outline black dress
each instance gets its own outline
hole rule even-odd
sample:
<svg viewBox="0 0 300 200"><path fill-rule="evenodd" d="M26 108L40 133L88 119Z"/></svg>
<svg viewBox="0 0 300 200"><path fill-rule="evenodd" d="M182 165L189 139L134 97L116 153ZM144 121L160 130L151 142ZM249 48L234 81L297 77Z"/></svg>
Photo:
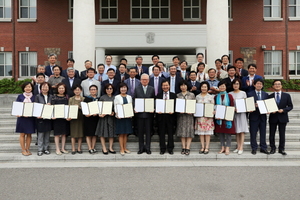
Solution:
<svg viewBox="0 0 300 200"><path fill-rule="evenodd" d="M54 135L64 135L68 134L68 126L69 124L67 120L65 119L57 119L53 120L53 125ZM59 97L61 96L54 95L52 99L51 105L60 104L68 105L68 100L67 96Z"/></svg>
<svg viewBox="0 0 300 200"><path fill-rule="evenodd" d="M99 118L98 114L97 116L92 116L88 117L84 116L84 135L87 136L95 136L95 134ZM100 99L98 98L94 98L90 96L86 96L88 97L85 97L84 102L89 103L87 102L97 101Z"/></svg>

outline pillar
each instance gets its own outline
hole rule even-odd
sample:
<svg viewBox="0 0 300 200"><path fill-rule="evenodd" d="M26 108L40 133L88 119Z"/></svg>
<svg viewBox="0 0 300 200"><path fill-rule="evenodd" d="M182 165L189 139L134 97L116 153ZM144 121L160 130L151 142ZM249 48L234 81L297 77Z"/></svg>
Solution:
<svg viewBox="0 0 300 200"><path fill-rule="evenodd" d="M105 64L105 49L103 48L98 48L97 46L96 51L96 61L95 66L96 66L101 63L104 64Z"/></svg>

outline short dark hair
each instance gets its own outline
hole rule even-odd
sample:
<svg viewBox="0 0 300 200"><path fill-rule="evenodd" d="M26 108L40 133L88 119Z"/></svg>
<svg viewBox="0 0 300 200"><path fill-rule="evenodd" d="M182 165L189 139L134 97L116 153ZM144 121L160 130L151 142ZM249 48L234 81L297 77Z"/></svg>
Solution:
<svg viewBox="0 0 300 200"><path fill-rule="evenodd" d="M25 87L28 85L30 85L32 89L31 93L33 90L33 84L30 82L24 82L21 86L23 92L25 92Z"/></svg>
<svg viewBox="0 0 300 200"><path fill-rule="evenodd" d="M169 65L169 70L171 67L175 67L176 69L176 66L175 65L171 65L170 67Z"/></svg>
<svg viewBox="0 0 300 200"><path fill-rule="evenodd" d="M282 86L282 81L278 79L275 79L272 83L272 87L275 83L276 82L280 82Z"/></svg>
<svg viewBox="0 0 300 200"><path fill-rule="evenodd" d="M55 68L59 68L60 71L62 71L62 68L60 66L56 65L54 66L53 66L52 70L54 71Z"/></svg>
<svg viewBox="0 0 300 200"><path fill-rule="evenodd" d="M202 81L200 84L199 88L201 92L201 88L203 85L207 85L207 90L210 90L210 84L206 81Z"/></svg>
<svg viewBox="0 0 300 200"><path fill-rule="evenodd" d="M157 55L153 55L151 59L152 61L154 57L157 57L159 59L161 58Z"/></svg>
<svg viewBox="0 0 300 200"><path fill-rule="evenodd" d="M106 85L105 83L104 89L104 93L107 94L107 92L106 91L109 86L113 87L112 88L112 93L114 93L114 86L112 84L108 83Z"/></svg>
<svg viewBox="0 0 300 200"><path fill-rule="evenodd" d="M201 65L203 65L205 68L205 63L201 62L197 64L197 68Z"/></svg>
<svg viewBox="0 0 300 200"><path fill-rule="evenodd" d="M142 56L139 55L135 57L135 61L136 60L139 58L141 58L143 60Z"/></svg>
<svg viewBox="0 0 300 200"><path fill-rule="evenodd" d="M107 72L112 71L115 73L115 70L113 68L109 68L107 71Z"/></svg>
<svg viewBox="0 0 300 200"><path fill-rule="evenodd" d="M167 82L170 86L170 82L169 81L165 79L165 81L164 79L161 83L161 86L164 85L162 84Z"/></svg>
<svg viewBox="0 0 300 200"><path fill-rule="evenodd" d="M126 60L126 64L128 62L126 58L122 58L121 57L120 62L124 60L125 62Z"/></svg>
<svg viewBox="0 0 300 200"><path fill-rule="evenodd" d="M248 65L248 69L252 66L253 67L257 69L257 68L256 64L252 64L254 63Z"/></svg>
<svg viewBox="0 0 300 200"><path fill-rule="evenodd" d="M136 71L134 72L137 72L137 68L133 67L129 68L128 67L128 71L129 73L131 69L132 71L132 69Z"/></svg>
<svg viewBox="0 0 300 200"><path fill-rule="evenodd" d="M126 64L121 64L120 63L118 67L119 69L121 65L123 65L125 68L126 70L127 68Z"/></svg>
<svg viewBox="0 0 300 200"><path fill-rule="evenodd" d="M121 93L120 89L123 87L126 87L128 91L128 87L126 83L122 82L119 84L119 88L117 89L119 89L119 93Z"/></svg>
<svg viewBox="0 0 300 200"><path fill-rule="evenodd" d="M260 79L255 79L253 83L253 85L256 85L257 82L261 82L264 86L264 82L263 79L258 78Z"/></svg>
<svg viewBox="0 0 300 200"><path fill-rule="evenodd" d="M184 60L180 62L180 65L185 62L188 67L188 62L185 60Z"/></svg>
<svg viewBox="0 0 300 200"><path fill-rule="evenodd" d="M227 84L226 80L222 80L218 83L218 87L224 84L225 84L225 85L227 89Z"/></svg>
<svg viewBox="0 0 300 200"><path fill-rule="evenodd" d="M180 62L180 58L178 56L174 56L172 59L173 62L175 58L176 59L177 58Z"/></svg>
<svg viewBox="0 0 300 200"><path fill-rule="evenodd" d="M78 88L81 90L82 90L82 86L79 84L75 84L77 85L72 86L72 91L73 91Z"/></svg>
<svg viewBox="0 0 300 200"><path fill-rule="evenodd" d="M221 59L217 59L216 58L215 63L218 62L222 63L222 60Z"/></svg>
<svg viewBox="0 0 300 200"><path fill-rule="evenodd" d="M197 59L199 55L203 55L201 56L204 57L204 54L202 53L197 53L196 56Z"/></svg>
<svg viewBox="0 0 300 200"><path fill-rule="evenodd" d="M190 84L187 84L189 83L185 80L181 80L179 83L179 87L183 85L186 85L187 87L188 92L190 89Z"/></svg>
<svg viewBox="0 0 300 200"><path fill-rule="evenodd" d="M105 65L102 63L101 63L97 65L97 69L99 66L103 66L105 69Z"/></svg>
<svg viewBox="0 0 300 200"><path fill-rule="evenodd" d="M68 58L66 62L68 63L69 61L75 63L75 60L72 58Z"/></svg>
<svg viewBox="0 0 300 200"><path fill-rule="evenodd" d="M96 75L96 70L94 68L90 68L88 69L87 69L86 73L88 73L89 71L93 71Z"/></svg>
<svg viewBox="0 0 300 200"><path fill-rule="evenodd" d="M51 90L51 85L47 82L43 82L45 83L40 84L40 90L42 90L42 86L47 85L49 89L48 91L48 95L49 94Z"/></svg>
<svg viewBox="0 0 300 200"><path fill-rule="evenodd" d="M227 68L227 72L231 69L237 70L236 69L236 67L234 66L230 66Z"/></svg>
<svg viewBox="0 0 300 200"><path fill-rule="evenodd" d="M226 55L226 54L222 56L221 59L222 61L224 57L227 57L229 60L229 55Z"/></svg>
<svg viewBox="0 0 300 200"><path fill-rule="evenodd" d="M193 71L192 70L189 74L189 77L193 72L196 76L197 74L197 72Z"/></svg>
<svg viewBox="0 0 300 200"><path fill-rule="evenodd" d="M110 55L106 55L105 58L106 60L107 57L111 57L112 60L112 56Z"/></svg>
<svg viewBox="0 0 300 200"><path fill-rule="evenodd" d="M158 65L159 63L163 64L164 67L166 65L161 61L160 61L155 64Z"/></svg>
<svg viewBox="0 0 300 200"><path fill-rule="evenodd" d="M63 86L65 90L64 93L65 96L67 93L67 89L65 84L61 82L62 83L58 83L56 88L57 90L57 94L58 92L58 88L61 86Z"/></svg>
<svg viewBox="0 0 300 200"><path fill-rule="evenodd" d="M216 69L215 68L211 68L208 70L208 74L211 70L214 70L216 73Z"/></svg>
<svg viewBox="0 0 300 200"><path fill-rule="evenodd" d="M98 86L93 84L94 85L89 86L89 90L93 87L95 87L98 91Z"/></svg>
<svg viewBox="0 0 300 200"><path fill-rule="evenodd" d="M244 59L242 58L237 58L236 60L235 58L235 62L236 64L239 60L240 61L244 63Z"/></svg>
<svg viewBox="0 0 300 200"><path fill-rule="evenodd" d="M41 73L38 73L36 76L36 77L41 76L43 76L45 79L45 74Z"/></svg>
<svg viewBox="0 0 300 200"><path fill-rule="evenodd" d="M233 86L237 81L239 84L239 89L243 88L242 87L242 83L240 79L239 78L235 78L231 83L232 89L233 87Z"/></svg>
<svg viewBox="0 0 300 200"><path fill-rule="evenodd" d="M153 66L152 70L153 72L155 68L158 68L160 71L160 67L156 65L154 66Z"/></svg>

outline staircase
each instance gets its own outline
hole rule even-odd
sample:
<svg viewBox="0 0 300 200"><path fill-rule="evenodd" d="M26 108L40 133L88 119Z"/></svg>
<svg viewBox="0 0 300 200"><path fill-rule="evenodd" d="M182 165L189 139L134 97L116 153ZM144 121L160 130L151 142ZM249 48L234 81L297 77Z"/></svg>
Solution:
<svg viewBox="0 0 300 200"><path fill-rule="evenodd" d="M83 154L70 155L70 153L58 157L55 153L55 147L53 133L50 137L50 155L37 156L37 146L35 145L36 139L36 134L32 134L31 152L34 154L30 156L22 156L19 141L19 134L15 132L16 117L11 115L11 103L15 100L17 95L9 94L4 94L0 95L0 162L51 161L111 161L134 160L191 160L208 159L214 160L225 159L262 159L266 160L281 159L300 159L300 153L300 93L290 93L292 97L294 105L294 109L289 114L290 121L287 126L286 135L286 147L287 157L277 153L272 155L267 155L257 152L256 156L251 154L250 139L249 133L245 134L244 153L240 155L233 153L227 156L226 155L217 153L220 149L219 140L217 136L211 136L210 153L206 155L200 154L198 153L200 148L199 136L194 137L191 147L191 154L188 156L184 156L180 154L181 150L181 145L180 138L174 136L175 142L174 155L170 155L167 153L163 155L159 155L159 140L158 135L152 135L151 148L152 154L150 155L145 154L137 155L138 147L138 138L132 134L128 138L128 149L133 152L122 157L119 153L119 149L118 138L115 139L114 148L117 152L117 154L102 155L100 140L97 141L96 148L99 152L91 156L88 151L85 139L82 146ZM71 146L70 137L68 137L66 144L66 149L71 151ZM231 150L234 150L235 144L235 135L232 138L232 146ZM276 145L278 145L278 133L276 133ZM267 145L268 143L268 125L267 128Z"/></svg>

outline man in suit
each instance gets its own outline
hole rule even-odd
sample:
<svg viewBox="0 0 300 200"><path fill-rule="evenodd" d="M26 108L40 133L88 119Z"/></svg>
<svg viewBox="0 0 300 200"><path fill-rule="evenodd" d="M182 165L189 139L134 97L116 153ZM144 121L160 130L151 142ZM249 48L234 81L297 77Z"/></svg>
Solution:
<svg viewBox="0 0 300 200"><path fill-rule="evenodd" d="M241 80L242 78L243 77L248 76L248 72L247 70L243 68L244 64L244 59L240 58L237 58L235 61L235 65L238 78L239 76Z"/></svg>
<svg viewBox="0 0 300 200"><path fill-rule="evenodd" d="M129 73L130 78L126 79L124 82L128 87L127 94L133 97L136 95L134 95L135 93L135 88L139 86L140 84L140 80L139 80L135 78L137 73L136 68L130 68L128 73Z"/></svg>
<svg viewBox="0 0 300 200"><path fill-rule="evenodd" d="M108 79L108 77L106 73L104 73L105 66L103 65L105 64L100 63L102 64L98 64L97 69L98 69L98 73L96 75L95 73L94 79L100 82L100 84L104 81Z"/></svg>
<svg viewBox="0 0 300 200"><path fill-rule="evenodd" d="M49 78L53 76L53 67L56 66L57 56L56 54L50 54L48 57L48 59L49 65L45 67L45 76L46 74Z"/></svg>
<svg viewBox="0 0 300 200"><path fill-rule="evenodd" d="M262 79L262 77L258 75L255 74L257 69L257 66L254 64L249 64L248 67L248 71L249 75L245 77L242 78L242 90L246 92L247 93L251 91L255 90L255 89L253 85L254 80L261 79Z"/></svg>
<svg viewBox="0 0 300 200"><path fill-rule="evenodd" d="M138 124L138 131L139 145L139 149L138 154L141 154L146 151L147 154L151 154L150 146L151 140L151 130L153 118L153 113L150 113L142 112L140 113L136 113L137 120ZM141 83L142 84L135 88L135 93L134 98L154 98L155 96L154 88L152 86L148 85L149 83L149 75L147 74L142 74L140 79ZM144 135L146 135L146 143L144 143Z"/></svg>
<svg viewBox="0 0 300 200"><path fill-rule="evenodd" d="M160 144L160 154L163 155L166 151L167 149L169 154L173 155L174 143L173 134L174 136L174 123L176 120L176 116L173 111L172 113L157 113L156 117L157 119L158 129ZM157 99L174 99L174 102L176 98L176 94L169 91L170 87L169 81L165 80L164 80L161 85L162 89L162 92L158 94ZM165 140L165 136L167 132L168 137L168 141L166 146Z"/></svg>
<svg viewBox="0 0 300 200"><path fill-rule="evenodd" d="M277 151L283 155L287 155L285 151L285 132L287 123L289 122L288 113L290 111L293 109L293 104L291 98L291 96L287 93L282 92L282 84L281 80L274 80L272 86L275 91L275 92L269 95L269 98L275 98L279 111L272 113L270 113L269 118L269 140L271 149L270 154L274 154L276 150L275 141L275 135L277 127L278 125L279 131L279 151Z"/></svg>
<svg viewBox="0 0 300 200"><path fill-rule="evenodd" d="M195 71L191 71L189 74L189 78L188 83L189 84L191 89L190 88L190 92L193 92L195 96L196 96L201 93L200 88L200 82L196 81L197 73Z"/></svg>
<svg viewBox="0 0 300 200"><path fill-rule="evenodd" d="M153 55L151 59L153 64L153 65L149 67L148 72L149 70L149 72L150 77L153 73L153 68L160 60L159 61L160 57L157 55Z"/></svg>
<svg viewBox="0 0 300 200"><path fill-rule="evenodd" d="M222 80L226 81L226 88L227 88L226 90L228 93L232 91L233 91L232 85L231 83L236 77L236 68L233 66L229 66L227 69L228 77Z"/></svg>
<svg viewBox="0 0 300 200"><path fill-rule="evenodd" d="M215 95L219 92L218 85L219 81L216 78L216 69L212 68L208 70L208 74L209 78L207 81L209 83L210 87L210 88L208 92L210 94Z"/></svg>
<svg viewBox="0 0 300 200"><path fill-rule="evenodd" d="M115 78L119 80L119 82L124 82L124 80L128 79L130 77L128 73L127 75L127 69L125 64L120 64L119 67L120 68L116 71L119 73L116 73Z"/></svg>
<svg viewBox="0 0 300 200"><path fill-rule="evenodd" d="M254 156L256 154L258 146L256 139L258 130L259 130L260 134L260 152L268 155L269 153L267 149L266 138L266 128L267 118L266 114L260 114L258 107L257 106L255 111L249 113L249 117L250 135L250 142L252 150L251 152ZM262 79L256 79L253 84L255 88L255 90L251 91L246 95L249 97L254 97L255 104L257 100L263 100L268 99L268 94L262 90L264 83Z"/></svg>
<svg viewBox="0 0 300 200"><path fill-rule="evenodd" d="M189 71L188 73L187 68L188 64L187 61L183 60L182 62L181 60L180 66L180 70L177 71L179 76L183 78L184 80L188 80L189 78Z"/></svg>
<svg viewBox="0 0 300 200"><path fill-rule="evenodd" d="M197 72L198 64L200 63L204 63L204 54L202 53L197 53L196 57L197 59L197 63L194 63L191 67L190 71L194 71ZM207 64L205 64L204 74L205 73L207 73L209 68Z"/></svg>
<svg viewBox="0 0 300 200"><path fill-rule="evenodd" d="M181 92L179 84L183 79L183 78L177 75L176 75L177 70L175 65L173 65L169 67L170 77L167 78L168 82L169 80L170 86L170 91L173 93L177 94Z"/></svg>
<svg viewBox="0 0 300 200"><path fill-rule="evenodd" d="M152 69L153 72L153 76L151 76L149 84L150 86L154 87L155 92L155 96L156 96L163 91L162 90L161 84L163 80L165 80L164 78L159 76L160 72L160 67L156 66L155 65Z"/></svg>
<svg viewBox="0 0 300 200"><path fill-rule="evenodd" d="M224 55L221 57L222 63L222 69L226 71L228 71L228 68L231 66L233 66L229 64L229 56L228 55Z"/></svg>
<svg viewBox="0 0 300 200"><path fill-rule="evenodd" d="M75 60L71 58L67 59L67 64L68 68L70 67L74 69L75 71L75 78L80 78L78 70L75 70L74 68ZM67 69L66 69L64 70L63 70L61 75L66 78L68 78L68 76Z"/></svg>
<svg viewBox="0 0 300 200"><path fill-rule="evenodd" d="M74 96L75 95L73 91L73 86L79 85L81 84L81 80L80 78L76 78L75 76L75 72L74 68L70 67L68 67L67 70L67 76L66 78L62 80L62 84L63 82L66 86L67 93L69 98Z"/></svg>
<svg viewBox="0 0 300 200"><path fill-rule="evenodd" d="M173 64L176 68L176 70L180 70L181 69L180 66L180 60L179 56L174 56L172 59Z"/></svg>
<svg viewBox="0 0 300 200"><path fill-rule="evenodd" d="M45 82L45 74L41 73L38 73L36 76L36 84L34 86L33 95L36 96L38 94L40 94L40 85ZM50 87L49 89L51 89Z"/></svg>
<svg viewBox="0 0 300 200"><path fill-rule="evenodd" d="M106 94L104 90L105 90L105 85L109 83L113 85L114 89L114 91L113 95L115 95L119 94L119 90L118 90L120 82L119 80L115 78L115 70L113 68L109 68L111 69L108 69L107 73L108 79L102 82L102 89L103 87L101 94L102 95Z"/></svg>
<svg viewBox="0 0 300 200"><path fill-rule="evenodd" d="M224 79L228 77L228 75L227 71L223 70L222 67L222 60L220 59L216 59L215 62L216 72L216 76L217 80L222 81L220 80Z"/></svg>
<svg viewBox="0 0 300 200"><path fill-rule="evenodd" d="M81 86L83 90L82 93L83 95L81 96L87 97L85 96L90 96L89 88L91 85L95 85L99 88L98 89L97 97L100 97L101 93L101 86L100 82L96 80L93 78L96 73L96 70L93 68L88 68L86 73L87 75L87 79L86 79L81 82Z"/></svg>
<svg viewBox="0 0 300 200"><path fill-rule="evenodd" d="M80 76L81 80L83 80L87 79L87 70L91 68L92 68L92 61L88 60L86 60L84 64L85 64L85 66L86 70L82 71L81 70ZM98 90L99 92L99 89Z"/></svg>
<svg viewBox="0 0 300 200"><path fill-rule="evenodd" d="M136 66L135 66L137 73L136 78L139 79L140 79L140 76L144 73L149 74L148 68L142 65L143 61L143 60L142 56L136 56L135 61L136 59Z"/></svg>

